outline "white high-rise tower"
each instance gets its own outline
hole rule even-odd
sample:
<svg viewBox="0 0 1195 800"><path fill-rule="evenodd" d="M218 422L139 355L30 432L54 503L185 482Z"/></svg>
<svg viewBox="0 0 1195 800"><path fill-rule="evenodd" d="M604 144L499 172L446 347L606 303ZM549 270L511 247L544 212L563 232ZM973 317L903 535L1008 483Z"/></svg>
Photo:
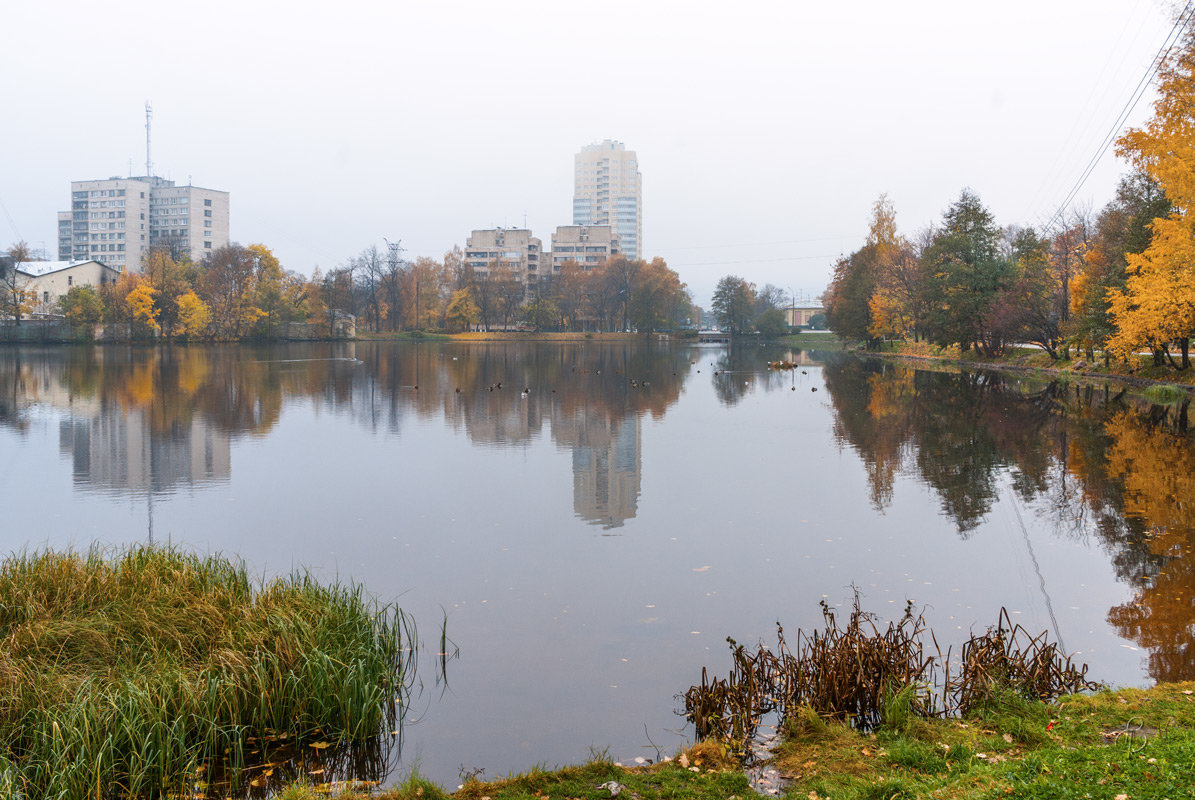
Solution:
<svg viewBox="0 0 1195 800"><path fill-rule="evenodd" d="M599 225L611 225L618 235L623 253L631 260L643 258L642 231L642 180L635 151L628 151L623 143L608 139L584 147L575 157L573 224L586 226Z"/></svg>

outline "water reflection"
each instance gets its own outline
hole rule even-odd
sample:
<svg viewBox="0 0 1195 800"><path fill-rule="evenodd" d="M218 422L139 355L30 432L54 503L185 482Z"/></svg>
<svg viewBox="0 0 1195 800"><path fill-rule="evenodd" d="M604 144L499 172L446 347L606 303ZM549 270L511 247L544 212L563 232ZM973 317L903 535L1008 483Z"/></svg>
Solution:
<svg viewBox="0 0 1195 800"><path fill-rule="evenodd" d="M1107 619L1125 636L1149 651L1149 674L1156 680L1191 680L1195 675L1195 518L1190 498L1195 495L1195 449L1188 431L1188 400L1174 406L1153 405L1107 387L1081 386L1013 378L992 373L932 371L877 361L846 359L826 366L825 381L836 411L835 434L841 443L857 451L867 467L872 502L879 511L891 504L897 475L913 475L933 490L962 537L973 535L998 500L1001 477L1009 475L1017 500L1048 519L1057 536L1096 538L1109 555L1117 576L1134 589L1133 601L1112 607Z"/></svg>
<svg viewBox="0 0 1195 800"><path fill-rule="evenodd" d="M488 344L406 347L339 344L320 347L93 348L3 351L0 355L0 425L22 430L32 407L61 411L60 450L72 459L75 482L80 488L141 495L230 480L231 442L241 436L265 436L278 424L285 402L303 399L320 409L351 417L371 431L400 436L406 420L443 418L475 444L508 447L539 438L547 428L554 443L572 454L575 515L607 530L635 517L641 486L642 416L660 417L676 401L692 363L672 349L623 343L614 345L501 346Z"/></svg>
<svg viewBox="0 0 1195 800"><path fill-rule="evenodd" d="M855 582L878 603L930 603L948 626L988 623L1001 604L1016 605L1092 661L1094 676L1127 682L1195 676L1195 570L1189 497L1195 489L1195 456L1184 406L1150 406L1115 391L762 347L658 346L654 343L351 344L262 347L0 349L0 469L8 547L121 539L142 519L157 514L161 533L203 549L230 549L268 570L302 564L353 575L383 597L400 597L418 618L435 620L445 607L464 658L448 702L423 722L424 765L451 781L465 729L491 772L584 757L588 743L612 744L627 756L648 722L653 739L676 727L669 700L729 635L767 635L778 617L793 627L818 621L792 617ZM797 370L769 370L774 360L795 362ZM58 475L76 490L67 504ZM1144 666L1126 643L1149 653Z"/></svg>

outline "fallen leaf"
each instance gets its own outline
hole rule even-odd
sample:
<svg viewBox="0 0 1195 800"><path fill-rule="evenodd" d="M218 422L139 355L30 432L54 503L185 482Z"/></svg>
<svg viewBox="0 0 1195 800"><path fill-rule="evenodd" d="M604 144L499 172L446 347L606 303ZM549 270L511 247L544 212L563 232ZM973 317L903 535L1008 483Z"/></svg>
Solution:
<svg viewBox="0 0 1195 800"><path fill-rule="evenodd" d="M686 754L683 753L678 756L678 762L681 766L685 768L689 767L690 763L688 758Z"/></svg>
<svg viewBox="0 0 1195 800"><path fill-rule="evenodd" d="M314 775L322 775L325 771L324 767L316 770L312 770L307 774Z"/></svg>
<svg viewBox="0 0 1195 800"><path fill-rule="evenodd" d="M271 768L266 770L262 773L264 777L271 777L274 772L274 770L275 769Z"/></svg>
<svg viewBox="0 0 1195 800"><path fill-rule="evenodd" d="M1005 742L1011 744L1013 741L1013 737L1009 733L1005 733L1002 738L1003 738Z"/></svg>
<svg viewBox="0 0 1195 800"><path fill-rule="evenodd" d="M310 744L310 747L316 749L324 749L330 747L330 743L326 742L315 742Z"/></svg>
<svg viewBox="0 0 1195 800"><path fill-rule="evenodd" d="M707 565L697 568L693 568L693 570L691 571L698 572L703 572L708 571L711 567Z"/></svg>

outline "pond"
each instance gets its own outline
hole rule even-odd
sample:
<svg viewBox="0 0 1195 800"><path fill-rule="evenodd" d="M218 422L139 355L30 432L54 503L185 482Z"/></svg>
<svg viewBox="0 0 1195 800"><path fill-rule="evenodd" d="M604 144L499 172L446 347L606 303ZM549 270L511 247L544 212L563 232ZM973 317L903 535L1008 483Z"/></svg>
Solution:
<svg viewBox="0 0 1195 800"><path fill-rule="evenodd" d="M433 661L443 622L460 655L448 663L447 680L422 666L419 690L389 768L392 779L412 770L451 788L467 770L492 778L531 767L581 762L595 749L624 761L670 753L691 736L675 697L699 679L702 666L725 672L727 640L771 642L778 620L790 631L820 624L819 601L849 606L855 587L880 620L899 617L908 599L923 608L943 647L996 622L1001 607L1030 631L1047 631L1102 681L1127 686L1195 676L1192 532L1195 456L1183 406L1154 406L1112 389L765 347L586 341L575 343L347 343L276 347L3 348L0 356L0 550L154 541L240 556L263 577L308 567L322 577L352 578L413 616ZM796 361L793 371L767 368L778 359Z"/></svg>

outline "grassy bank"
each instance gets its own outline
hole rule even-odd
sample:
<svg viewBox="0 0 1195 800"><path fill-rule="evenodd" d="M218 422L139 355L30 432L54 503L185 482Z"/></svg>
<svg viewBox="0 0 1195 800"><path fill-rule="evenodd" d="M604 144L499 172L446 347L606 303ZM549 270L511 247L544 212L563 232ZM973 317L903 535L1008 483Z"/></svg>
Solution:
<svg viewBox="0 0 1195 800"><path fill-rule="evenodd" d="M1190 798L1195 784L1195 682L1060 698L1052 703L1027 702L1012 695L997 699L963 719L897 719L871 734L803 712L793 716L784 728L785 739L772 762L783 778L778 795L796 799L885 800L924 798L963 800L1090 798L1138 800ZM619 797L641 800L722 800L755 796L745 776L717 745L705 743L657 765L623 768L600 757L583 766L531 772L492 782L467 781L455 794L416 778L386 793L371 795L377 800L551 800L610 800L609 781L623 785ZM281 795L284 800L315 800L332 787L295 785ZM349 791L345 799L366 797Z"/></svg>
<svg viewBox="0 0 1195 800"><path fill-rule="evenodd" d="M402 690L402 653L409 640L407 621L397 609L377 606L358 586L324 586L303 573L262 585L250 579L243 565L218 557L204 558L169 549L137 547L122 552L44 553L8 558L0 571L0 796L32 798L156 797L218 776L236 781L238 772L268 759L266 742L308 743L318 737L323 746L374 739L388 721Z"/></svg>
<svg viewBox="0 0 1195 800"><path fill-rule="evenodd" d="M779 338L774 343L796 348L806 349L829 350L845 349L849 346L830 331L803 331L802 332Z"/></svg>
<svg viewBox="0 0 1195 800"><path fill-rule="evenodd" d="M1100 357L1091 362L1079 357L1055 360L1038 347L1010 347L999 357L987 358L973 351L963 353L956 347L940 347L923 342L892 342L885 344L882 350L867 353L871 355L929 361L1039 375L1045 378L1058 378L1066 380L1109 381L1139 387L1170 387L1153 390L1156 396L1165 398L1162 402L1170 402L1189 397L1195 389L1195 370L1179 371L1166 366L1154 366L1150 357L1139 355L1126 362L1113 360L1106 366Z"/></svg>

